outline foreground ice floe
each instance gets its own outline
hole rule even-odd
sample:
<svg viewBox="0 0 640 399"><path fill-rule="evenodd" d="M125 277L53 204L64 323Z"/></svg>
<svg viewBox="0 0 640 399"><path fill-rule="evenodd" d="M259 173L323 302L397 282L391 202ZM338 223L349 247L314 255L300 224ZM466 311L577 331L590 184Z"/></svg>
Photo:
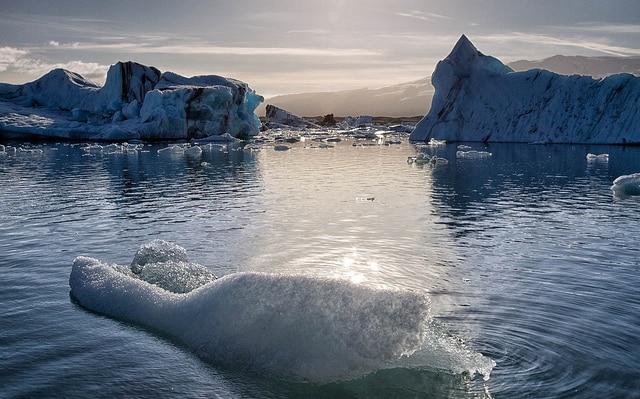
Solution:
<svg viewBox="0 0 640 399"><path fill-rule="evenodd" d="M150 140L203 138L227 133L234 137L247 137L259 133L260 123L254 112L263 99L245 83L238 80L212 75L187 78L171 72L161 72L155 68L131 62L119 62L109 68L105 84L101 87L77 74L63 69L53 70L36 81L20 85L0 84L0 138L58 138L80 140L124 141L133 139Z"/></svg>
<svg viewBox="0 0 640 399"><path fill-rule="evenodd" d="M631 196L636 196L640 195L640 173L635 173L633 174L620 176L614 180L611 188L613 192L615 197L621 199L627 198Z"/></svg>
<svg viewBox="0 0 640 399"><path fill-rule="evenodd" d="M454 373L482 373L487 380L495 362L469 349L458 339L449 335L431 316L429 299L424 295L409 291L376 289L342 280L299 275L250 273L245 272L227 275L218 279L204 267L189 262L185 249L173 244L157 240L141 247L130 267L108 264L96 259L80 256L74 260L69 282L73 296L81 306L98 313L144 326L170 335L184 344L204 359L213 363L286 379L321 382L357 378L382 368L415 367Z"/></svg>
<svg viewBox="0 0 640 399"><path fill-rule="evenodd" d="M454 141L495 142L552 143L630 144L640 142L640 77L629 74L613 75L600 80L578 75L566 76L539 69L520 72L515 72L494 57L484 55L463 35L446 58L438 63L432 77L435 92L430 110L416 126L410 137L414 141L427 141L431 139Z"/></svg>

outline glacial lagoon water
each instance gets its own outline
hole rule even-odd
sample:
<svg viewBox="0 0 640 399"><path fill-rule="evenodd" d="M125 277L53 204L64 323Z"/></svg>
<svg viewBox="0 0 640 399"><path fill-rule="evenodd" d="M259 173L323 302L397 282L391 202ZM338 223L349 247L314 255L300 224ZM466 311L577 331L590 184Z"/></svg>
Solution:
<svg viewBox="0 0 640 399"><path fill-rule="evenodd" d="M616 177L640 171L640 148L554 145L415 145L403 138L400 144L382 145L378 142L348 138L322 145L312 139L293 144L285 151L204 144L200 150L167 149L167 144L142 145L125 148L64 143L38 144L10 143L13 149L0 154L0 397L191 397L232 398L367 397L544 398L640 397L640 245L640 197L615 198L610 188ZM244 271L338 278L363 287L402 289L429 295L433 319L467 348L496 361L490 379L418 366L383 368L366 376L345 381L299 382L204 361L186 346L157 331L89 312L70 298L69 277L74 257L87 256L127 266L140 246L158 238L186 248L190 258L221 277ZM422 153L446 159L447 163L408 164L406 159ZM589 153L609 153L609 159L586 160ZM463 156L471 150L489 152L491 156Z"/></svg>

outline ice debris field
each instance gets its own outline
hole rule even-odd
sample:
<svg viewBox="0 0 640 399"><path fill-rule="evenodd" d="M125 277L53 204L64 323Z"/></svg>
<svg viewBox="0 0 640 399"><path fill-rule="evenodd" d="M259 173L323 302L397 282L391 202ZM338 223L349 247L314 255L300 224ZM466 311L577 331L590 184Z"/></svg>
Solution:
<svg viewBox="0 0 640 399"><path fill-rule="evenodd" d="M73 298L84 308L121 320L134 323L169 335L185 345L206 361L263 375L300 381L324 382L357 378L383 368L408 367L455 373L482 374L487 380L495 362L469 349L458 339L448 334L430 315L429 297L410 291L371 288L343 280L287 274L237 273L218 278L206 268L190 261L184 249L172 243L156 240L140 247L130 266L111 264L85 256L78 256L74 261L69 281Z"/></svg>

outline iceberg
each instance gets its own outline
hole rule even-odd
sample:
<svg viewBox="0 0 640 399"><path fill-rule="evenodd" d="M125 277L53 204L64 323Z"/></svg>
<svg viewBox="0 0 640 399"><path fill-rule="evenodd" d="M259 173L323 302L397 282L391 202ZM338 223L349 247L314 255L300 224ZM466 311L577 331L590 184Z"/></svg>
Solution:
<svg viewBox="0 0 640 399"><path fill-rule="evenodd" d="M176 339L203 359L214 364L290 380L323 382L358 378L383 368L416 367L459 374L482 374L487 380L496 362L467 348L460 340L447 333L430 315L430 302L427 296L413 291L371 288L350 281L314 276L244 272L234 273L217 278L203 266L191 263L184 249L177 245L159 239L141 246L129 267L105 262L81 255L74 260L69 280L72 298L84 308L117 319L137 324Z"/></svg>
<svg viewBox="0 0 640 399"><path fill-rule="evenodd" d="M609 160L609 154L603 153L605 154L598 154L588 153L586 157L587 161L590 162L608 162Z"/></svg>
<svg viewBox="0 0 640 399"><path fill-rule="evenodd" d="M620 199L625 199L631 196L640 196L640 173L635 173L633 174L620 176L613 181L613 185L611 187L615 198Z"/></svg>
<svg viewBox="0 0 640 399"><path fill-rule="evenodd" d="M286 110L270 104L266 105L266 111L265 115L266 125L269 128L295 127L300 128L320 128L320 126L311 122L307 121L300 117Z"/></svg>
<svg viewBox="0 0 640 399"><path fill-rule="evenodd" d="M600 79L579 75L562 75L539 69L515 72L496 58L482 54L463 34L449 55L438 63L431 79L435 90L431 107L428 112L415 127L409 138L415 141L428 141L432 139L459 142L582 143L589 144L640 144L640 77L624 73Z"/></svg>
<svg viewBox="0 0 640 399"><path fill-rule="evenodd" d="M234 137L245 138L259 133L260 122L254 112L264 99L245 83L234 79L211 75L187 78L171 72L162 72L155 68L132 62L118 62L109 68L104 86L100 86L75 73L61 69L55 69L35 81L21 85L0 83L0 138L26 138L104 141L196 139L216 135L229 134Z"/></svg>

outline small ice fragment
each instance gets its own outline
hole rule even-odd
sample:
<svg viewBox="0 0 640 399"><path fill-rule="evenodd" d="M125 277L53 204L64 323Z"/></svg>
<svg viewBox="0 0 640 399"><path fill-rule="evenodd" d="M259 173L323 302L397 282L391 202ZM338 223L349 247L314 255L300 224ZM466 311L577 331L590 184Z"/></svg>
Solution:
<svg viewBox="0 0 640 399"><path fill-rule="evenodd" d="M604 162L608 162L609 158L609 154L601 154L595 155L597 154L588 153L586 157L588 162L599 162L597 161Z"/></svg>
<svg viewBox="0 0 640 399"><path fill-rule="evenodd" d="M437 140L433 138L431 138L428 144L430 146L436 146L445 145L446 143L446 141L444 140Z"/></svg>
<svg viewBox="0 0 640 399"><path fill-rule="evenodd" d="M238 139L232 136L228 133L223 133L225 134L217 135L211 135L207 137L198 139L193 139L192 142L200 142L198 143L205 142L230 142L239 141Z"/></svg>
<svg viewBox="0 0 640 399"><path fill-rule="evenodd" d="M184 151L185 155L195 157L199 156L203 153L202 148L196 145L186 148Z"/></svg>
<svg viewBox="0 0 640 399"><path fill-rule="evenodd" d="M610 188L613 192L615 197L619 199L624 199L630 196L636 196L640 195L640 173L634 173L636 174L624 175L620 176L613 181L613 186Z"/></svg>
<svg viewBox="0 0 640 399"><path fill-rule="evenodd" d="M83 148L84 151L90 153L97 152L101 152L103 151L103 147L100 145L96 144L92 144L84 147Z"/></svg>
<svg viewBox="0 0 640 399"><path fill-rule="evenodd" d="M423 153L420 153L416 156L408 157L407 159L407 163L411 164L422 165L429 162L431 160L430 159L427 155Z"/></svg>
<svg viewBox="0 0 640 399"><path fill-rule="evenodd" d="M166 147L158 150L158 154L183 154L184 152L184 147L177 145L171 145L173 146Z"/></svg>
<svg viewBox="0 0 640 399"><path fill-rule="evenodd" d="M471 151L457 151L456 154L456 158L476 159L487 158L493 155L489 152L483 151L469 150Z"/></svg>

